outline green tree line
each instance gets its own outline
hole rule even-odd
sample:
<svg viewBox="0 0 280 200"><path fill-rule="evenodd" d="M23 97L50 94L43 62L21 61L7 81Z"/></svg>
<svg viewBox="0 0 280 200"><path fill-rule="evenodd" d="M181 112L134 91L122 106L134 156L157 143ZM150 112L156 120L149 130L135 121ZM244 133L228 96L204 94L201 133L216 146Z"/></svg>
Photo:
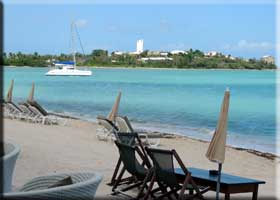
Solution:
<svg viewBox="0 0 280 200"><path fill-rule="evenodd" d="M139 54L134 55L128 54L117 55L113 52L110 56L107 50L97 49L88 54L84 55L80 53L76 53L77 66L108 66L112 67L117 66L131 67L176 68L180 68L185 69L189 68L206 69L274 69L276 68L275 64L267 63L261 60L258 60L254 58L246 60L241 58L229 59L231 58L220 53L214 56L205 56L203 52L199 50L188 50L186 54L177 54L173 55L168 53L167 57L173 60L165 60L155 61L151 60L147 61L142 61L141 58L148 57L148 52L147 50ZM48 55L41 55L36 52L32 54L26 54L19 52L15 53L3 53L3 64L6 66L17 66L46 67L52 65L56 61L61 61L72 60L72 54Z"/></svg>

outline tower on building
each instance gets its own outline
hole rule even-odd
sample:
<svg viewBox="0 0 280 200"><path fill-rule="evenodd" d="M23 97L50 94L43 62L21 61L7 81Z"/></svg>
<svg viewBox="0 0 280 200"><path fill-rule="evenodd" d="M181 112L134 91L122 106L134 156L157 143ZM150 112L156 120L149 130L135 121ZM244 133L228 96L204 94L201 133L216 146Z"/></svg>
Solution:
<svg viewBox="0 0 280 200"><path fill-rule="evenodd" d="M138 53L142 53L144 50L143 51L144 47L144 43L143 39L139 39L141 40L137 40L136 48L136 52Z"/></svg>

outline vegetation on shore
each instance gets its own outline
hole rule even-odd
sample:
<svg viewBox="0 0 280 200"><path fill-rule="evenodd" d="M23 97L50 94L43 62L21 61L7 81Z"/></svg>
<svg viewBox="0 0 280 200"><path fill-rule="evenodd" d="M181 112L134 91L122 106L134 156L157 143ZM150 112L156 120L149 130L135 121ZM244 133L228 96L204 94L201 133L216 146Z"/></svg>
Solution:
<svg viewBox="0 0 280 200"><path fill-rule="evenodd" d="M252 59L233 58L233 57L224 55L220 53L214 56L205 56L203 52L199 50L189 50L184 54L173 54L169 53L165 56L166 60L152 60L144 61L140 58L147 58L149 51L145 51L140 54L127 54L117 55L113 52L111 55L105 50L98 49L92 51L90 54L84 55L76 53L77 66L97 66L104 67L108 66L113 67L118 67L122 66L129 67L164 68L177 68L186 69L190 68L205 69L276 69L276 65L252 58ZM3 64L7 66L37 66L45 67L49 66L56 61L63 61L72 60L72 54L48 55L41 55L36 52L32 54L26 54L20 52L16 53L3 53ZM159 55L155 55L152 57L163 57Z"/></svg>

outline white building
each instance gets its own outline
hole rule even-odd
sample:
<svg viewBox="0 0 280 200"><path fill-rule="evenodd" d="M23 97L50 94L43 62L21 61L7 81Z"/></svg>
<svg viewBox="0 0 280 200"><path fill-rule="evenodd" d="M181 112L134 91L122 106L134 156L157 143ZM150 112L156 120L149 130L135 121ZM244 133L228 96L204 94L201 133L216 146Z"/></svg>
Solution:
<svg viewBox="0 0 280 200"><path fill-rule="evenodd" d="M234 57L230 55L226 55L225 57L231 60L236 60L236 57Z"/></svg>
<svg viewBox="0 0 280 200"><path fill-rule="evenodd" d="M147 55L152 57L153 56L160 56L160 51L149 51L148 50Z"/></svg>
<svg viewBox="0 0 280 200"><path fill-rule="evenodd" d="M136 52L138 53L142 53L144 50L144 43L143 39L139 39L141 40L137 40L136 47Z"/></svg>
<svg viewBox="0 0 280 200"><path fill-rule="evenodd" d="M121 55L126 54L124 52L120 51L116 51L115 50L114 55Z"/></svg>
<svg viewBox="0 0 280 200"><path fill-rule="evenodd" d="M139 59L144 62L149 61L157 61L170 60L174 60L172 58L166 57L147 57Z"/></svg>
<svg viewBox="0 0 280 200"><path fill-rule="evenodd" d="M210 57L215 56L219 53L215 51L211 51L207 53L206 52L205 56L209 56Z"/></svg>
<svg viewBox="0 0 280 200"><path fill-rule="evenodd" d="M181 54L186 54L186 52L181 50L173 50L170 52L172 55Z"/></svg>
<svg viewBox="0 0 280 200"><path fill-rule="evenodd" d="M270 56L271 55L266 55L262 57L261 60L269 64L274 64L275 62L274 57Z"/></svg>
<svg viewBox="0 0 280 200"><path fill-rule="evenodd" d="M168 52L160 52L160 55L163 56L168 56Z"/></svg>

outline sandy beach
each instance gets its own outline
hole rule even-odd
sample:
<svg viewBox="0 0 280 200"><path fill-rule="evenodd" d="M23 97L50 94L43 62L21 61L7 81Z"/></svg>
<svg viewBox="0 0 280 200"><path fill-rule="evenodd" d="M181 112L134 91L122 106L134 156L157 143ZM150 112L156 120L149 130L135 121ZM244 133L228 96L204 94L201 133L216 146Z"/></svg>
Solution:
<svg viewBox="0 0 280 200"><path fill-rule="evenodd" d="M98 126L96 123L78 120L69 119L66 126L55 125L53 126L39 124L35 124L17 120L4 119L4 139L15 142L20 145L21 151L15 167L13 182L13 187L15 190L29 180L37 176L46 175L52 173L72 172L83 171L96 171L103 174L103 179L97 191L97 197L106 197L110 198L111 187L106 185L110 180L116 163L118 158L118 150L112 142L99 141L96 137L96 130ZM267 183L259 186L259 199L269 197L275 196L276 186L276 164L278 161L261 156L245 151L243 151L228 147L226 153L226 159L223 168L223 172L255 179L263 180ZM208 146L207 142L186 138L178 136L174 138L161 138L161 140L159 148L170 149L176 149L182 159L187 167L193 167L205 169L216 169L217 165L209 161L205 156L206 151ZM230 199L251 197L252 193L243 195L232 195ZM204 197L213 197L214 192L207 192ZM123 196L118 197L123 199Z"/></svg>

